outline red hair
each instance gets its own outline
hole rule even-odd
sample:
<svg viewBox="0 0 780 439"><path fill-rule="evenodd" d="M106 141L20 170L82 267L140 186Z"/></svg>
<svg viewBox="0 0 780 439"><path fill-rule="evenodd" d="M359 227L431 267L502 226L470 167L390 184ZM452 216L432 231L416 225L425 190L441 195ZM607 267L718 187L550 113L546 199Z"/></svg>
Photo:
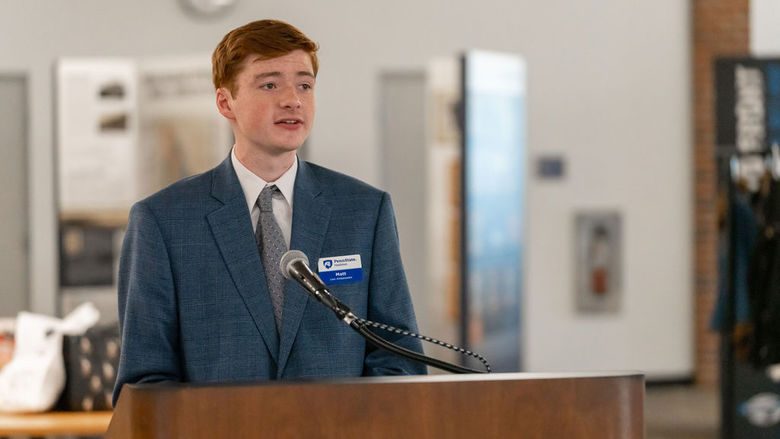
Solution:
<svg viewBox="0 0 780 439"><path fill-rule="evenodd" d="M226 87L234 96L237 90L235 80L242 68L242 63L247 56L255 54L259 55L261 59L270 59L280 57L296 50L302 50L310 56L314 75L318 72L317 45L298 29L290 24L276 20L259 20L234 29L225 35L214 51L212 57L212 75L215 88Z"/></svg>

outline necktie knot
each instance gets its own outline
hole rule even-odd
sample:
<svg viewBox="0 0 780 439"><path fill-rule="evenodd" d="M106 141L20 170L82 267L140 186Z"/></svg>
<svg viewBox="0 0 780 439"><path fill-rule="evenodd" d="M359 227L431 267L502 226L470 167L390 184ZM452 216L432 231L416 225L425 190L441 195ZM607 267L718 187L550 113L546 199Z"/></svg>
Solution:
<svg viewBox="0 0 780 439"><path fill-rule="evenodd" d="M278 187L275 185L271 185L264 187L257 199L257 204L261 211L266 212L272 212L272 199L275 193L279 191Z"/></svg>

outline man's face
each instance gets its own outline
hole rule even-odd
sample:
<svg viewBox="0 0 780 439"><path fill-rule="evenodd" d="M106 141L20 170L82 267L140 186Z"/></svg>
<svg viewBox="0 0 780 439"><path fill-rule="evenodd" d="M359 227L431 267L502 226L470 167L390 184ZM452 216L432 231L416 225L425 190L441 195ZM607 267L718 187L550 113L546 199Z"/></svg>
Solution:
<svg viewBox="0 0 780 439"><path fill-rule="evenodd" d="M231 94L227 89L221 88L217 91L217 103L221 113L230 120L236 139L237 147L247 148L246 153L259 152L274 156L296 150L300 147L308 136L314 121L315 109L314 88L315 80L311 60L308 54L300 49L278 58L262 60L256 55L250 55L244 60L242 69L236 77L236 94Z"/></svg>

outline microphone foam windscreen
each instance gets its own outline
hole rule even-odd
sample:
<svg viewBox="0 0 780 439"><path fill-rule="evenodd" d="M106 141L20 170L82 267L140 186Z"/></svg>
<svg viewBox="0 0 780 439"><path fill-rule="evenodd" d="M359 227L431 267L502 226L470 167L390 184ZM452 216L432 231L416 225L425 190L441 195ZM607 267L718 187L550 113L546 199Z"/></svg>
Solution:
<svg viewBox="0 0 780 439"><path fill-rule="evenodd" d="M298 250L289 250L281 257L280 262L280 269L282 273L285 278L289 279L291 278L288 267L292 263L299 260L303 262L307 266L309 266L308 257L302 251Z"/></svg>

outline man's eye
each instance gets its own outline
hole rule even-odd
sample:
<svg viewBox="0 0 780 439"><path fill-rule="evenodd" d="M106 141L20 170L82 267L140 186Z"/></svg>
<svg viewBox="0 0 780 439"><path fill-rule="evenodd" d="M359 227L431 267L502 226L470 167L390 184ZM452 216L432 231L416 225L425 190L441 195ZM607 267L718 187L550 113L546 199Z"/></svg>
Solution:
<svg viewBox="0 0 780 439"><path fill-rule="evenodd" d="M308 90L312 88L312 86L311 84L303 83L305 84L301 84L301 88L305 90Z"/></svg>
<svg viewBox="0 0 780 439"><path fill-rule="evenodd" d="M261 88L265 89L270 90L275 88L275 84L271 83L266 83L261 86Z"/></svg>

